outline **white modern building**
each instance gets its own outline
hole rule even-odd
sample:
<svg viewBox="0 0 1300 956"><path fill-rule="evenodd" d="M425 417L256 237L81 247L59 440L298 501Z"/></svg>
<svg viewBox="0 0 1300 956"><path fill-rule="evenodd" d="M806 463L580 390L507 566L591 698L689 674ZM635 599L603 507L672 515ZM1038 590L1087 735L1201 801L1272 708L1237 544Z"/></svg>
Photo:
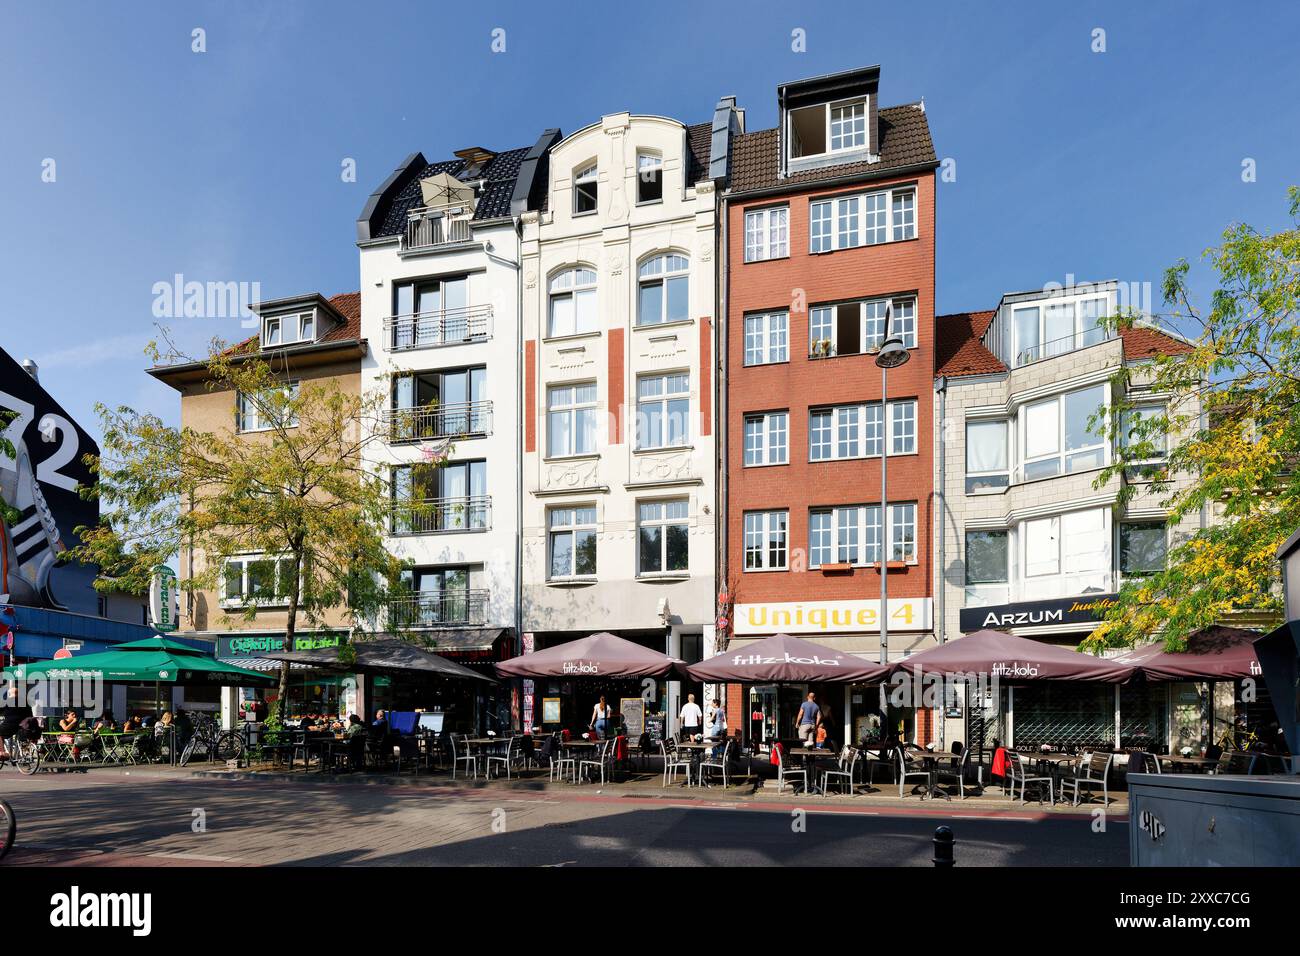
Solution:
<svg viewBox="0 0 1300 956"><path fill-rule="evenodd" d="M428 631L441 652L491 660L514 655L518 621L519 430L520 397L518 212L528 205L529 184L549 141L536 146L497 153L480 147L460 150L452 160L430 163L419 153L410 156L370 197L357 223L360 264L362 337L371 345L362 365L362 388L385 390L387 412L377 424L384 440L367 453L392 481L388 546L397 557L411 560L410 594L394 599L378 629Z"/></svg>
<svg viewBox="0 0 1300 956"><path fill-rule="evenodd" d="M521 246L524 398L522 551L524 652L605 630L691 661L713 652L716 591L716 262L719 248L717 195L711 157L725 170L735 107L727 103L713 122L691 126L660 116L612 114L559 140L550 150L545 202L523 214ZM655 691L653 706L675 718L682 689L675 680ZM634 693L634 688L609 687L606 695ZM525 720L532 703L525 687Z"/></svg>

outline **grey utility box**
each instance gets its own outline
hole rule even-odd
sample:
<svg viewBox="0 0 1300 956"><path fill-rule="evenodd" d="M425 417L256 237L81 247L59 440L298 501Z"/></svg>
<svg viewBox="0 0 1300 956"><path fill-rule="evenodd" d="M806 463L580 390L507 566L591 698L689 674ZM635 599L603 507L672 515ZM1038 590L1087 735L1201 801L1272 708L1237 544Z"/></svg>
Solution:
<svg viewBox="0 0 1300 956"><path fill-rule="evenodd" d="M1130 812L1130 859L1132 866L1300 866L1300 776L1185 775L1179 774L1132 774L1128 776Z"/></svg>

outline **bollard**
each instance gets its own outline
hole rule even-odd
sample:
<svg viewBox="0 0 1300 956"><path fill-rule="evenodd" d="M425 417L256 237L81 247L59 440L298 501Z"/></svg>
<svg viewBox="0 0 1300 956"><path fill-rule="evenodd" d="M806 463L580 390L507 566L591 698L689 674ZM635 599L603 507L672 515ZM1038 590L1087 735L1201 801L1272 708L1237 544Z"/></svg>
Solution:
<svg viewBox="0 0 1300 956"><path fill-rule="evenodd" d="M935 831L933 839L934 849L933 866L938 867L954 867L954 852L955 840L952 830L946 826L939 826Z"/></svg>

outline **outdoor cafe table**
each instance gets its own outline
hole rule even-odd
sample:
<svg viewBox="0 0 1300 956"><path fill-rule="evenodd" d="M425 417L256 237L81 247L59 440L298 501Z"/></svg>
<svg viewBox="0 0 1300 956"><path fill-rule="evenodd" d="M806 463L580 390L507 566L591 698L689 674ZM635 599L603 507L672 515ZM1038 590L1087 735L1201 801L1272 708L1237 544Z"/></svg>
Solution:
<svg viewBox="0 0 1300 956"><path fill-rule="evenodd" d="M941 760L955 760L959 763L963 755L947 751L907 750L904 755L924 763L924 770L928 775L928 782L923 796L928 796L932 799L937 794L951 801L951 795L938 786L937 781L938 770L937 763Z"/></svg>
<svg viewBox="0 0 1300 956"><path fill-rule="evenodd" d="M1172 765L1175 772L1206 773L1217 765L1218 758L1201 757L1197 756L1166 755L1158 757L1162 765L1167 764Z"/></svg>
<svg viewBox="0 0 1300 956"><path fill-rule="evenodd" d="M700 766L704 752L718 746L721 741L715 740L689 741L678 743L675 748L680 752L686 753L689 757L696 776L697 781L702 781L700 774Z"/></svg>
<svg viewBox="0 0 1300 956"><path fill-rule="evenodd" d="M103 759L105 764L135 763L134 750L135 740L140 736L140 732L105 731L100 730L96 736L101 741L103 752Z"/></svg>
<svg viewBox="0 0 1300 956"><path fill-rule="evenodd" d="M1039 765L1044 769L1054 778L1058 780L1064 776L1067 765L1076 763L1082 758L1077 754L1068 754L1060 752L1041 752L1036 754L1022 755L1029 757L1035 764Z"/></svg>
<svg viewBox="0 0 1300 956"><path fill-rule="evenodd" d="M821 790L816 783L816 764L819 759L838 758L838 751L822 748L799 747L790 749L789 754L800 758L801 764L807 773L807 792L817 793Z"/></svg>

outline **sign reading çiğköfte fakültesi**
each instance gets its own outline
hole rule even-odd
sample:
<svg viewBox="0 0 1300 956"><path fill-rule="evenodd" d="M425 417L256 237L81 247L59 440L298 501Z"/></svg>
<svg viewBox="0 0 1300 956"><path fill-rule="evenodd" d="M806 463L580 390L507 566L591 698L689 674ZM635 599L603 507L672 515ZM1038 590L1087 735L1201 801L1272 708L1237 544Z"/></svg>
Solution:
<svg viewBox="0 0 1300 956"><path fill-rule="evenodd" d="M1094 624L1101 620L1106 609L1113 605L1117 595L1109 593L982 607L964 608L959 611L959 624L962 632L971 632L984 629L1006 630L1021 627L1044 627Z"/></svg>
<svg viewBox="0 0 1300 956"><path fill-rule="evenodd" d="M737 635L761 635L777 633L796 634L826 634L880 631L879 600L849 600L736 604L734 611L735 624L733 633ZM932 627L932 602L930 598L891 598L888 602L889 613L888 626L891 631L926 631Z"/></svg>

